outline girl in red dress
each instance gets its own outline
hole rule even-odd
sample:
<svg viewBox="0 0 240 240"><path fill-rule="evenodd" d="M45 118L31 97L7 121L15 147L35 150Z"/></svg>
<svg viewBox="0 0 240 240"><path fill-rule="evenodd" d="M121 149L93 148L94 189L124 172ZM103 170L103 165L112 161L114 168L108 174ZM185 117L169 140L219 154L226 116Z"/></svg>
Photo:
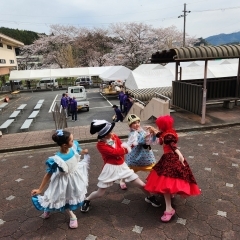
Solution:
<svg viewBox="0 0 240 240"><path fill-rule="evenodd" d="M198 186L190 168L186 160L181 153L177 147L178 137L177 133L173 128L174 121L172 117L167 115L157 118L156 123L158 130L150 126L146 128L157 137L159 141L159 144L163 146L163 150L164 152L159 162L155 165L147 178L147 182L145 188L148 191L157 194L163 194L165 199L166 207L164 214L160 219L164 222L168 222L172 217L175 213L175 211L172 207L171 202L171 195L177 194L181 195L185 197L200 194L200 190Z"/></svg>

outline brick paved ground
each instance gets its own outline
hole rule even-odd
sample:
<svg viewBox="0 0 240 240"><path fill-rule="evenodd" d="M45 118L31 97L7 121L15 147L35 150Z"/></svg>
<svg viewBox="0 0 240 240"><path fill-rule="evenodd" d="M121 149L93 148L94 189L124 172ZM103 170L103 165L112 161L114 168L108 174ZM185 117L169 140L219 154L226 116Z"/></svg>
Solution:
<svg viewBox="0 0 240 240"><path fill-rule="evenodd" d="M49 240L56 239L105 240L113 240L142 239L150 240L160 239L171 240L213 240L222 239L227 240L240 239L240 184L240 145L239 126L212 130L184 132L180 133L179 148L187 159L202 190L202 196L183 199L177 197L172 200L177 213L170 223L161 223L160 218L164 210L164 202L162 196L157 196L163 205L159 208L154 208L145 202L143 193L139 190L130 185L126 191L121 190L116 183L103 198L92 201L92 206L89 212L84 214L76 210L79 227L73 230L68 228L68 216L64 213L54 213L47 221L39 218L40 212L33 207L30 200L30 193L31 189L38 187L44 174L45 168L44 163L47 157L53 154L58 148L39 149L17 152L2 153L0 157L0 184L1 188L0 203L0 239L44 239ZM90 149L91 161L89 176L90 182L88 189L89 193L96 189L97 179L102 167L102 161L95 147L95 143L82 145ZM163 152L159 146L153 146L154 154L158 160ZM140 173L140 178L145 179L146 174Z"/></svg>

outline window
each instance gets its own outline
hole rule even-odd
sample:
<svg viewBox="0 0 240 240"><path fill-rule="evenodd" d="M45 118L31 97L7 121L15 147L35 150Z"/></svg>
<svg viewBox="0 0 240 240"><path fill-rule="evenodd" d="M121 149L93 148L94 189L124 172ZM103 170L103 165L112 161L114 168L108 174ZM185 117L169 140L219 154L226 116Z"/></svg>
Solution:
<svg viewBox="0 0 240 240"><path fill-rule="evenodd" d="M0 63L6 63L6 60L4 59L0 59Z"/></svg>
<svg viewBox="0 0 240 240"><path fill-rule="evenodd" d="M0 47L4 48L3 47L3 43L0 43Z"/></svg>
<svg viewBox="0 0 240 240"><path fill-rule="evenodd" d="M12 49L12 46L8 45L7 44L7 49Z"/></svg>
<svg viewBox="0 0 240 240"><path fill-rule="evenodd" d="M81 93L82 91L82 89L81 88L77 88L75 89L71 89L71 93Z"/></svg>
<svg viewBox="0 0 240 240"><path fill-rule="evenodd" d="M14 64L14 60L10 60L10 64Z"/></svg>

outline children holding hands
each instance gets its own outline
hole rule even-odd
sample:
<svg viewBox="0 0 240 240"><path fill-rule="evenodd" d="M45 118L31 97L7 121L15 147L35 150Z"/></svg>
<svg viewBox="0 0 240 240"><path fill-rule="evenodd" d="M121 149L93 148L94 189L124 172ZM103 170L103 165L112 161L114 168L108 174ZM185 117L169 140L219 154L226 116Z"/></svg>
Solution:
<svg viewBox="0 0 240 240"><path fill-rule="evenodd" d="M98 178L98 189L90 194L85 200L83 205L80 211L85 212L89 211L90 202L94 199L102 197L105 193L107 188L113 185L114 182L121 179L125 179L126 181L131 182L145 193L146 196L145 201L159 207L160 205L157 201L154 196L150 196L152 195L144 189L145 183L141 181L137 174L131 169L127 165L124 158L130 149L124 146L119 138L116 134L112 133L115 123L110 123L104 120L93 120L91 124L90 131L91 135L92 134L98 133L98 141L96 146L102 157L104 165L100 174Z"/></svg>
<svg viewBox="0 0 240 240"><path fill-rule="evenodd" d="M151 141L151 134L148 130L146 131L141 127L140 123L140 119L137 115L133 114L131 114L127 116L128 124L130 128L130 132L128 136L127 146L131 146L132 150L126 156L126 160L125 160L130 169L134 169L134 172L141 171L151 171L152 167L155 165L156 161L152 150L150 145ZM126 183L125 183L124 179L121 179L120 184L121 189L127 189Z"/></svg>
<svg viewBox="0 0 240 240"><path fill-rule="evenodd" d="M173 127L174 120L171 116L165 115L167 116L162 116L156 119L156 124L158 127L158 129L147 125L147 129L159 139L159 144L163 146L164 153L156 165L155 165L147 178L145 189L150 192L157 194L163 194L165 199L166 207L163 215L160 219L164 222L170 221L175 212L171 204L171 195L178 194L184 197L186 197L200 194L200 190L198 186L190 168L186 160L181 153L177 147L178 137L177 133Z"/></svg>

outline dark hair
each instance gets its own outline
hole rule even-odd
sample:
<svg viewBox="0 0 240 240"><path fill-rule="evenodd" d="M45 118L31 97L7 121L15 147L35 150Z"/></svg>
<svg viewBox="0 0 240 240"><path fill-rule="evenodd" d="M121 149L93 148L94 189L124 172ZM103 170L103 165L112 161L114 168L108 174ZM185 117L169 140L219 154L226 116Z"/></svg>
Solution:
<svg viewBox="0 0 240 240"><path fill-rule="evenodd" d="M71 134L70 132L66 131L64 131L63 129L62 134L61 136L59 132L55 132L52 136L52 140L58 144L60 146L62 146L64 144L68 144L69 140L69 138Z"/></svg>

